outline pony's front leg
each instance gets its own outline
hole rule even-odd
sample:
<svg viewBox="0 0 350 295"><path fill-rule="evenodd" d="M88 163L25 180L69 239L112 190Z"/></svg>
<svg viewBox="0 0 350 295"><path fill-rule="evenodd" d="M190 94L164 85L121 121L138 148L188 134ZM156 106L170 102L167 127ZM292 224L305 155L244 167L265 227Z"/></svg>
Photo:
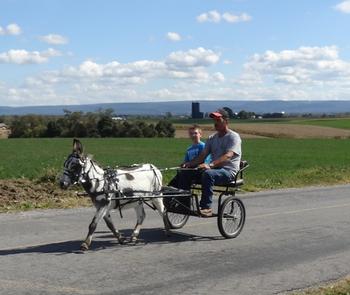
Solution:
<svg viewBox="0 0 350 295"><path fill-rule="evenodd" d="M107 212L108 206L104 206L98 208L93 219L89 226L89 229L88 234L84 242L82 243L80 248L84 251L89 249L90 245L91 245L92 237L93 234L96 229L97 225Z"/></svg>
<svg viewBox="0 0 350 295"><path fill-rule="evenodd" d="M123 244L124 240L125 240L121 233L119 233L118 229L117 231L112 220L110 213L109 212L103 217L105 222L107 226L118 240L120 244Z"/></svg>
<svg viewBox="0 0 350 295"><path fill-rule="evenodd" d="M146 215L143 206L142 202L139 202L135 209L137 216L137 222L131 236L131 241L132 243L136 243L138 239L139 234L141 227Z"/></svg>

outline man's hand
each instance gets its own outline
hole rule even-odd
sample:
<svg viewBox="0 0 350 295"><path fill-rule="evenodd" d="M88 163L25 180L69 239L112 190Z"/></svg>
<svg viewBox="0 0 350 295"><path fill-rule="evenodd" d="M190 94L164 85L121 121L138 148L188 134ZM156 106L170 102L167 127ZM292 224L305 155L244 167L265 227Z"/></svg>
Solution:
<svg viewBox="0 0 350 295"><path fill-rule="evenodd" d="M181 168L190 168L190 162L186 162L182 164L181 163Z"/></svg>
<svg viewBox="0 0 350 295"><path fill-rule="evenodd" d="M208 165L208 164L204 163L201 164L197 167L200 169L202 169L207 170L212 168Z"/></svg>

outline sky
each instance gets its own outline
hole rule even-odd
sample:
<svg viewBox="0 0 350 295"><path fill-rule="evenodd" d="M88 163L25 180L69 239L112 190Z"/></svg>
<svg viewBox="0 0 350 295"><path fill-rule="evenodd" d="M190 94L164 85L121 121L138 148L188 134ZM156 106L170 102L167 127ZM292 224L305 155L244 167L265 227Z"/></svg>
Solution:
<svg viewBox="0 0 350 295"><path fill-rule="evenodd" d="M131 0L125 1L109 0L0 0L0 106L81 104L123 102L218 100L350 100L350 0L184 0Z"/></svg>

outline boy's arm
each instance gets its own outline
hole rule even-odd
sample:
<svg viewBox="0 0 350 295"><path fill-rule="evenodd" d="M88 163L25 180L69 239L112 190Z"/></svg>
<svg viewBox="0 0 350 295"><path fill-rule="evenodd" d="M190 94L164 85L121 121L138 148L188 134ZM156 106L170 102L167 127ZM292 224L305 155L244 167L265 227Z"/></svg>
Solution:
<svg viewBox="0 0 350 295"><path fill-rule="evenodd" d="M185 159L184 157L184 162L182 163L185 163L189 161L189 158L188 153L186 150Z"/></svg>
<svg viewBox="0 0 350 295"><path fill-rule="evenodd" d="M182 165L183 168L192 168L196 167L200 164L204 162L204 160L209 154L209 150L206 146L199 155L191 161L187 162Z"/></svg>

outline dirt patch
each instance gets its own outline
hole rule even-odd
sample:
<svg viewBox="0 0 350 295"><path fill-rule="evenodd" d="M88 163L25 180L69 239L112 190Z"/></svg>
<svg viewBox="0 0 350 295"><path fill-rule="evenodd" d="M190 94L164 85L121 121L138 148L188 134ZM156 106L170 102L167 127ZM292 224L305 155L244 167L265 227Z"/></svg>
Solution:
<svg viewBox="0 0 350 295"><path fill-rule="evenodd" d="M230 124L230 128L240 134L242 138L293 138L297 139L308 138L334 138L341 139L350 138L350 130L328 127L306 125L286 124L251 123L240 123L236 124ZM188 126L182 125L178 125L176 128L176 138L188 138L187 131ZM201 125L203 132L204 138L206 138L215 131L212 125Z"/></svg>
<svg viewBox="0 0 350 295"><path fill-rule="evenodd" d="M26 210L38 208L67 208L79 206L87 206L91 204L90 199L76 196L74 189L65 191L61 190L55 183L39 183L25 179L15 179L13 180L0 180L0 212L5 212L19 210Z"/></svg>

